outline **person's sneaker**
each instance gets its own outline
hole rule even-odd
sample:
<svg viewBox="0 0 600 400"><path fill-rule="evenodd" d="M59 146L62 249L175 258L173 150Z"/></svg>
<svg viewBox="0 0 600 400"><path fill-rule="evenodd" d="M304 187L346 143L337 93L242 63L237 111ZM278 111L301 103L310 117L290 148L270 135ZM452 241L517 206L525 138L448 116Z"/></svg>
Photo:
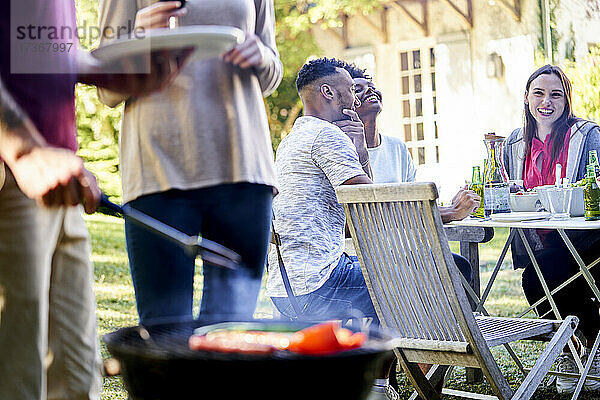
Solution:
<svg viewBox="0 0 600 400"><path fill-rule="evenodd" d="M367 400L401 400L399 395L392 386L388 384L385 387L381 386L373 386L371 392L367 398Z"/></svg>
<svg viewBox="0 0 600 400"><path fill-rule="evenodd" d="M579 374L579 370L572 354L568 351L564 351L558 358L558 372ZM558 393L563 394L570 394L574 392L577 385L578 379L577 377L569 377L557 376L556 383L556 388ZM585 363L584 359L582 357L582 362Z"/></svg>
<svg viewBox="0 0 600 400"><path fill-rule="evenodd" d="M369 395L366 400L388 400L385 390L385 387L375 385L377 386L373 386Z"/></svg>
<svg viewBox="0 0 600 400"><path fill-rule="evenodd" d="M588 375L600 376L600 351L597 351L592 361L590 369ZM600 391L600 381L596 380L586 379L584 386L585 391Z"/></svg>

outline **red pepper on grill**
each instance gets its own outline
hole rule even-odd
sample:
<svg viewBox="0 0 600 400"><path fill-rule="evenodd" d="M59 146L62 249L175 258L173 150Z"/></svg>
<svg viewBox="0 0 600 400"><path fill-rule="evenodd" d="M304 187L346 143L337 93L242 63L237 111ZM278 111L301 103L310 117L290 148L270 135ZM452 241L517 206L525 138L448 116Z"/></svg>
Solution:
<svg viewBox="0 0 600 400"><path fill-rule="evenodd" d="M296 353L317 355L321 354L325 354L352 349L362 346L366 340L366 334L359 332L354 332L341 326L338 322L326 322L303 329L293 334L290 340L290 344L288 350Z"/></svg>
<svg viewBox="0 0 600 400"><path fill-rule="evenodd" d="M234 330L221 330L210 332L204 335L192 335L189 339L189 346L191 350L215 351L229 353L268 354L278 350L288 350L296 353L308 355L317 355L328 354L361 347L367 339L366 334L359 332L355 333L348 329L342 328L339 322L326 322L303 329L292 334L273 332Z"/></svg>

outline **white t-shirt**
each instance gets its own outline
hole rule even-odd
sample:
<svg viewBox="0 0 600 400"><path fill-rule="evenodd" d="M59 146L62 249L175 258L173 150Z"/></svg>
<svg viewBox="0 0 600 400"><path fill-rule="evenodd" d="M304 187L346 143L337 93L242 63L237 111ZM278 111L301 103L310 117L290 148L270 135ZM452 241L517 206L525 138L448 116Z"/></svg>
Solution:
<svg viewBox="0 0 600 400"><path fill-rule="evenodd" d="M405 143L398 138L382 135L380 135L381 144L374 148L368 148L368 152L373 176L373 183L386 183L413 182L416 178L416 169L407 148Z"/></svg>
<svg viewBox="0 0 600 400"><path fill-rule="evenodd" d="M342 205L338 203L334 188L354 177L365 174L361 167L356 149L349 137L333 124L315 117L304 116L297 119L289 135L284 138L277 149L275 165L277 188L279 193L273 200L274 221L275 229L280 236L282 257L295 295L301 295L313 292L323 285L338 262L344 250L344 238L345 216ZM276 252L272 251L269 258L266 294L271 297L287 297L277 262Z"/></svg>

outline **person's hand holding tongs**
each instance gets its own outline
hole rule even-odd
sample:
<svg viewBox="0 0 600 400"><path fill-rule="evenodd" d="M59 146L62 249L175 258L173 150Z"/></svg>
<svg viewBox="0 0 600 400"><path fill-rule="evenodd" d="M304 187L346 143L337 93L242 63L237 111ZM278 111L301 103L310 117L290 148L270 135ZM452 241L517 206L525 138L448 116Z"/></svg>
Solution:
<svg viewBox="0 0 600 400"><path fill-rule="evenodd" d="M203 261L219 267L231 269L237 269L238 265L241 261L241 256L235 252L219 244L196 235L190 236L141 212L126 205L121 206L111 202L103 192L101 199L100 205L105 207L118 214L170 240L184 249L190 255L195 257L200 256Z"/></svg>

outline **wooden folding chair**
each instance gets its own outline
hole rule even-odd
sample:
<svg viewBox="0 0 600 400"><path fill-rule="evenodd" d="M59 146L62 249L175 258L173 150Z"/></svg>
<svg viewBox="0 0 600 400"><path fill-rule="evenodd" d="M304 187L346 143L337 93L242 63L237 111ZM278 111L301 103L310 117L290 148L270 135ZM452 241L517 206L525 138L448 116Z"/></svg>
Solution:
<svg viewBox="0 0 600 400"><path fill-rule="evenodd" d="M432 183L406 183L383 185L343 185L336 189L338 199L344 206L349 227L369 292L382 325L397 335L399 346L395 351L399 362L420 397L424 399L440 399L439 395L434 388L436 367L425 376L417 363L480 368L499 399L526 399L530 398L572 335L578 323L577 317L569 316L563 321L476 316L472 311L448 245L436 201L438 197L436 186ZM490 351L491 347L523 339L550 341L516 392L511 389ZM468 398L490 398L467 392L443 389L443 393Z"/></svg>

